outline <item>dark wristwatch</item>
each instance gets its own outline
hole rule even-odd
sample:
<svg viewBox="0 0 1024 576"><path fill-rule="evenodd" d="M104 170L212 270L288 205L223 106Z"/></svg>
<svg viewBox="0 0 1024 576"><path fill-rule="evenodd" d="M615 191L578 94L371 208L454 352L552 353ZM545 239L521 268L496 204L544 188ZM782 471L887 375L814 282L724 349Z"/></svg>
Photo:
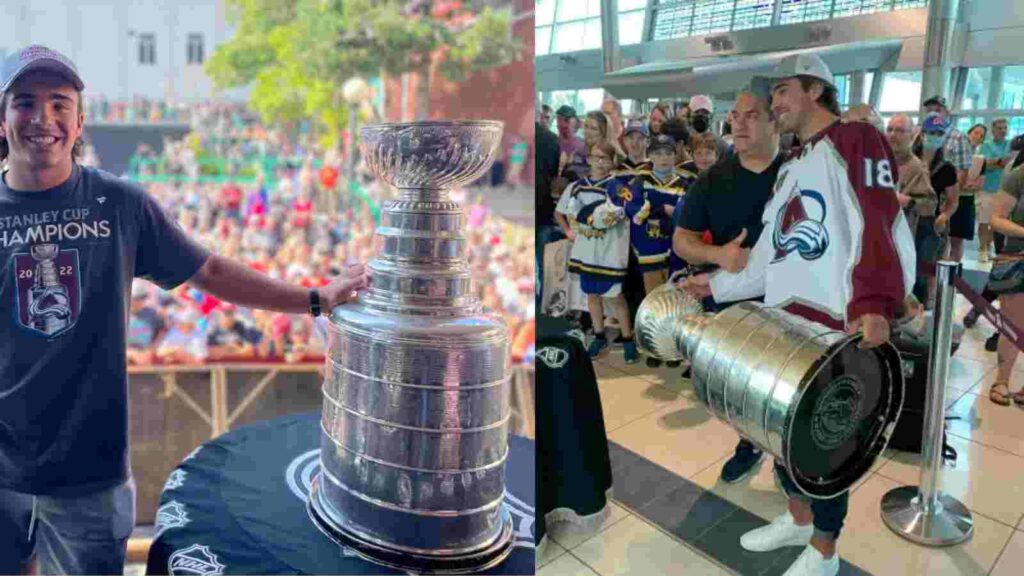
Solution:
<svg viewBox="0 0 1024 576"><path fill-rule="evenodd" d="M310 302L309 311L312 316L317 317L321 315L321 309L319 292L315 289L311 289L309 293Z"/></svg>

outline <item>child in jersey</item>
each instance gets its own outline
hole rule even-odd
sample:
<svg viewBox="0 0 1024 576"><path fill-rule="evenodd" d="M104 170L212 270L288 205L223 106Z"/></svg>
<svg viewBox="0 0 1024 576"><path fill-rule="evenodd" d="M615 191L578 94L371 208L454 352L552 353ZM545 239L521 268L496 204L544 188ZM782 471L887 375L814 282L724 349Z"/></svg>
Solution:
<svg viewBox="0 0 1024 576"><path fill-rule="evenodd" d="M694 159L677 166L677 170L684 179L686 189L702 174L718 161L717 149L713 134L708 133L693 135L690 140L691 145L690 156ZM669 274L671 274L686 267L687 263L673 252L670 256ZM679 197L674 212L677 213L681 211L685 201L684 197ZM713 243L710 231L705 231L702 240L707 244ZM677 151L677 160L679 155Z"/></svg>
<svg viewBox="0 0 1024 576"><path fill-rule="evenodd" d="M627 154L616 167L615 175L626 183L634 176L641 173L650 171L652 165L648 158L649 132L647 127L642 120L634 119L628 121L621 139Z"/></svg>
<svg viewBox="0 0 1024 576"><path fill-rule="evenodd" d="M644 289L648 294L666 281L672 247L672 218L677 202L682 196L690 181L675 169L675 140L670 136L662 134L653 138L649 146L648 153L652 164L650 171L638 172L629 187L620 191L619 197L631 220L630 243L643 275ZM660 360L649 356L646 363L651 367L660 366Z"/></svg>
<svg viewBox="0 0 1024 576"><path fill-rule="evenodd" d="M591 343L588 350L590 356L596 359L609 345L604 329L604 298L610 299L621 328L625 363L636 363L638 356L633 336L632 323L622 288L623 280L627 272L629 249L629 228L623 207L614 203L624 185L611 174L616 161L616 149L607 142L598 142L588 150L589 176L571 184L561 198L556 208L556 219L567 238L573 242L568 270L579 275L583 292L587 294L587 301L596 337Z"/></svg>

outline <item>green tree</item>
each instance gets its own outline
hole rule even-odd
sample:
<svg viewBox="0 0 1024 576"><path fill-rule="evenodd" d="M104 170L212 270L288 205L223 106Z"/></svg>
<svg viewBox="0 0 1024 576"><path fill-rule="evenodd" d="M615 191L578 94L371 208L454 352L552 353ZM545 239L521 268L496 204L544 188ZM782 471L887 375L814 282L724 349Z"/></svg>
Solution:
<svg viewBox="0 0 1024 576"><path fill-rule="evenodd" d="M411 2L396 0L227 0L230 22L236 27L232 39L217 48L205 66L217 89L252 85L250 104L267 122L288 122L311 116L326 146L337 146L340 131L347 125L348 113L340 92L344 81L353 76L417 74L419 79L415 105L420 119L429 115L430 71L434 66L448 79L459 82L474 71L503 65L519 57L521 45L512 37L510 10L493 8L482 1L422 0Z"/></svg>

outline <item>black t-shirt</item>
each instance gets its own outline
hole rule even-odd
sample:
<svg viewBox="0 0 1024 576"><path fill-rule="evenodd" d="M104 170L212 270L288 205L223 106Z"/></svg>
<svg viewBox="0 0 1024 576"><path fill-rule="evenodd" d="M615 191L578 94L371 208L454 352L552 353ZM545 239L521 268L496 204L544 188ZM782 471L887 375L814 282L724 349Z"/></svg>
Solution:
<svg viewBox="0 0 1024 576"><path fill-rule="evenodd" d="M552 180L557 176L559 164L559 145L557 136L537 123L535 127L535 148L536 152L535 175L536 221L538 225L553 225L556 202L551 195L551 188Z"/></svg>
<svg viewBox="0 0 1024 576"><path fill-rule="evenodd" d="M128 414L126 342L129 320L129 300L133 278L144 278L169 291L192 277L205 262L210 252L194 241L142 186L123 180L103 171L75 164L70 178L55 188L32 192L13 190L0 180L0 299L6 312L0 326L0 488L35 495L76 495L98 491L126 481L128 474Z"/></svg>
<svg viewBox="0 0 1024 576"><path fill-rule="evenodd" d="M717 246L726 244L747 228L747 235L742 247L753 248L763 228L762 220L764 209L771 195L784 156L780 153L768 168L758 174L741 166L737 155L730 155L715 164L699 177L686 193L682 210L676 214L676 227L696 232L710 231L713 244Z"/></svg>
<svg viewBox="0 0 1024 576"><path fill-rule="evenodd" d="M939 150L936 154L929 168L931 184L939 199L936 210L936 215L940 211L944 202L945 192L947 188L956 184L958 180L956 168L949 162L945 160Z"/></svg>

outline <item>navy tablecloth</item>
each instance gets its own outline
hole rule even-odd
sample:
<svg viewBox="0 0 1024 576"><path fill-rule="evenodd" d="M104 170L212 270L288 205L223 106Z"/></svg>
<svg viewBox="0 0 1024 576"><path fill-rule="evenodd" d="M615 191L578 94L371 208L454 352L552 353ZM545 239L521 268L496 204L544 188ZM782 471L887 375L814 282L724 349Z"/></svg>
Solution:
<svg viewBox="0 0 1024 576"><path fill-rule="evenodd" d="M305 507L311 479L319 467L320 413L313 413L277 419L239 428L199 447L172 472L162 492L156 527L157 531L148 556L147 574L397 574L395 570L377 566L352 555L322 534L310 521ZM509 559L486 574L534 574L534 527L535 485L534 442L513 435L506 470L507 506L513 516L516 544Z"/></svg>

